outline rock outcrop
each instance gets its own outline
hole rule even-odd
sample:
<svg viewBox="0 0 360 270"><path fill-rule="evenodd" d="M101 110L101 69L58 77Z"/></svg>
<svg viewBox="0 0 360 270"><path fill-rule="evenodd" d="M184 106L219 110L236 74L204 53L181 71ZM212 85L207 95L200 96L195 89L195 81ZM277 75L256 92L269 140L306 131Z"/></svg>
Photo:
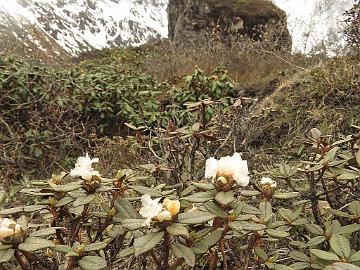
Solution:
<svg viewBox="0 0 360 270"><path fill-rule="evenodd" d="M215 30L220 32L224 35L246 35L259 40L261 37L259 29L271 23L286 23L286 13L277 7L272 2L265 0L170 0L168 8L169 28L169 39L177 43L202 42ZM284 31L279 31L280 38L276 38L288 47L291 43L291 38L287 29Z"/></svg>

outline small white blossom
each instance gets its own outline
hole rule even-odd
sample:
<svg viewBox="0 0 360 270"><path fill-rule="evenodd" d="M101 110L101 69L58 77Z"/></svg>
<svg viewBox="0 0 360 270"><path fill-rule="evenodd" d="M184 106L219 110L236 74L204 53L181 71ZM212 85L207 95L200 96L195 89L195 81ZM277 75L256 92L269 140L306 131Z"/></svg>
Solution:
<svg viewBox="0 0 360 270"><path fill-rule="evenodd" d="M205 176L207 178L213 178L220 177L229 178L236 181L238 185L243 186L248 186L250 178L249 177L249 172L248 168L247 161L242 159L239 153L234 153L234 156L228 156L220 158L220 160L215 160L217 159L211 157L206 161Z"/></svg>
<svg viewBox="0 0 360 270"><path fill-rule="evenodd" d="M150 196L151 195L146 194L141 197L141 201L143 206L140 210L139 212L142 217L146 218L145 222L144 220L144 225L150 227L150 223L152 218L154 218L162 212L163 206L163 205L159 203L159 202L161 198L159 198L152 200Z"/></svg>
<svg viewBox="0 0 360 270"><path fill-rule="evenodd" d="M0 241L4 240L7 237L15 235L23 231L23 229L21 225L17 224L14 220L6 218L0 218Z"/></svg>
<svg viewBox="0 0 360 270"><path fill-rule="evenodd" d="M277 183L270 178L268 177L262 177L261 181L261 185L268 185L272 188L276 188L277 184Z"/></svg>
<svg viewBox="0 0 360 270"><path fill-rule="evenodd" d="M100 173L92 168L92 164L97 162L100 160L97 158L90 159L88 152L85 157L79 157L75 165L75 168L71 170L70 175L73 177L80 177L85 180L91 180L93 176L97 176L100 177Z"/></svg>

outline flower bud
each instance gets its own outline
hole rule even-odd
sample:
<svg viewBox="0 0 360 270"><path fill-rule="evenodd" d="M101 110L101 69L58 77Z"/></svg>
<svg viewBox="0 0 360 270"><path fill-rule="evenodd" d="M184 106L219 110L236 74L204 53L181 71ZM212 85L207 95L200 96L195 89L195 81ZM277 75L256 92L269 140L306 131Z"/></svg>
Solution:
<svg viewBox="0 0 360 270"><path fill-rule="evenodd" d="M228 184L227 183L227 181L225 177L222 176L217 179L217 180L223 184L224 185Z"/></svg>
<svg viewBox="0 0 360 270"><path fill-rule="evenodd" d="M177 200L171 200L167 198L166 198L163 203L167 211L169 211L173 217L174 216L177 215L180 209L180 202Z"/></svg>
<svg viewBox="0 0 360 270"><path fill-rule="evenodd" d="M317 142L319 142L321 137L321 132L320 130L316 128L312 128L309 133L311 139Z"/></svg>
<svg viewBox="0 0 360 270"><path fill-rule="evenodd" d="M99 188L101 184L101 180L100 176L94 175L92 175L92 177L88 179L84 179L83 182L83 187L88 194L92 194L93 193Z"/></svg>

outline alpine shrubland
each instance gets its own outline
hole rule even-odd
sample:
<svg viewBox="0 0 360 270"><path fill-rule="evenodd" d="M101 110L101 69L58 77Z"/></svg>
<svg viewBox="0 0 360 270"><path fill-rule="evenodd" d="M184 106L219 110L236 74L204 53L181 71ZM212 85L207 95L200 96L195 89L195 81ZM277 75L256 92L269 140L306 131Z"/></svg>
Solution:
<svg viewBox="0 0 360 270"><path fill-rule="evenodd" d="M0 56L0 176L2 182L0 220L0 269L110 269L351 269L360 269L360 224L359 182L360 176L360 68L358 52L330 59L322 55L310 57L295 55L276 46L270 38L256 41L243 37L232 46L214 43L187 47L177 47L165 41L136 48L110 49L85 54L62 65L47 65L21 60L15 56Z"/></svg>

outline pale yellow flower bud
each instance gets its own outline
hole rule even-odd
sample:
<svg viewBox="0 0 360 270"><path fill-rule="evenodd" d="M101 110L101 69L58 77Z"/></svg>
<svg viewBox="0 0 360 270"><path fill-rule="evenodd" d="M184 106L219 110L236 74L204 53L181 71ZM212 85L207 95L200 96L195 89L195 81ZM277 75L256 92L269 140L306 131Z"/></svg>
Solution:
<svg viewBox="0 0 360 270"><path fill-rule="evenodd" d="M169 211L173 217L174 216L177 215L180 209L180 202L177 200L171 200L167 198L166 198L163 203L167 211Z"/></svg>

